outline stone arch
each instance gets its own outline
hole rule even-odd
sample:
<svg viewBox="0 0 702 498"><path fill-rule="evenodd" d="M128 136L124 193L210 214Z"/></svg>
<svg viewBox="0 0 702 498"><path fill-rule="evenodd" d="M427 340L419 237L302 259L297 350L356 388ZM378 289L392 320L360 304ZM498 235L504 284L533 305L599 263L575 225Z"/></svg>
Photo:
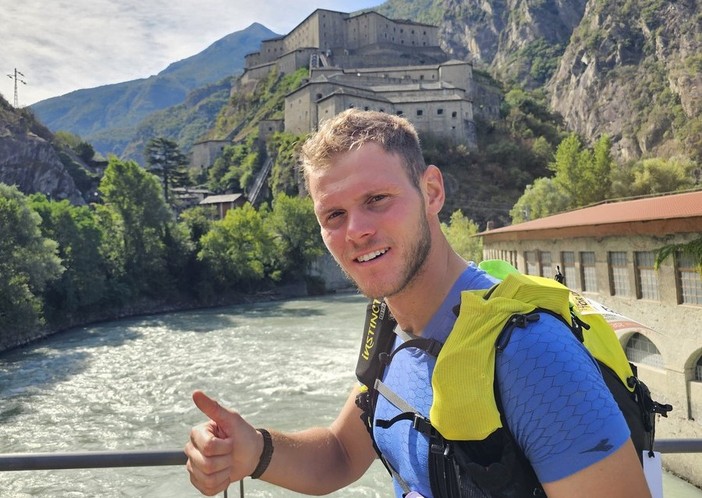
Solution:
<svg viewBox="0 0 702 498"><path fill-rule="evenodd" d="M698 382L702 382L702 348L698 348L698 349L691 353L685 362L685 366L684 370L686 374L686 379L691 381Z"/></svg>
<svg viewBox="0 0 702 498"><path fill-rule="evenodd" d="M643 334L639 332L634 332L627 340L624 347L627 358L632 362L646 365L658 368L665 368L663 357L655 343L648 338Z"/></svg>

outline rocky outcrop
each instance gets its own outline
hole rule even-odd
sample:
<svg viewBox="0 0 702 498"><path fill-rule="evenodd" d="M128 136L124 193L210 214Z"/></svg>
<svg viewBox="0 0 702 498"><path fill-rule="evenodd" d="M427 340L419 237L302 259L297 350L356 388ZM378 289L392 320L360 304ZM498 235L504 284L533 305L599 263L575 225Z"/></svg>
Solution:
<svg viewBox="0 0 702 498"><path fill-rule="evenodd" d="M531 89L544 88L549 95L552 109L563 116L565 125L592 143L605 133L611 136L614 154L621 160L637 159L641 157L683 155L702 162L702 22L702 3L698 0L618 0L605 2L597 0L443 0L443 18L440 30L443 48L457 58L469 58L500 81L517 83Z"/></svg>
<svg viewBox="0 0 702 498"><path fill-rule="evenodd" d="M551 74L555 61L562 53L569 40L574 28L579 24L585 9L586 0L544 0L537 2L522 0L444 0L445 12L440 31L442 46L447 52L458 58L470 58L480 66L487 66L497 78L506 81L514 80L533 88L543 85Z"/></svg>
<svg viewBox="0 0 702 498"><path fill-rule="evenodd" d="M81 194L76 187L72 178L66 171L52 146L44 140L34 135L26 135L18 137L0 137L0 182L11 185L16 185L20 191L26 194L37 192L43 193L53 199L67 199L73 204L80 205L85 203Z"/></svg>
<svg viewBox="0 0 702 498"><path fill-rule="evenodd" d="M699 22L700 2L692 0L671 2L632 2L612 8L609 2L593 2L589 3L581 24L576 31L548 88L552 107L562 115L569 127L586 137L595 138L605 133L612 137L616 152L623 159L635 159L645 155L667 155L671 151L686 150L693 157L702 151L695 152L694 122L702 113L702 28Z"/></svg>
<svg viewBox="0 0 702 498"><path fill-rule="evenodd" d="M52 135L47 129L37 122L27 110L15 110L0 96L0 182L10 185L16 185L19 190L26 194L41 192L54 199L68 199L72 204L81 205L85 203L82 195L61 160L56 149L51 143Z"/></svg>

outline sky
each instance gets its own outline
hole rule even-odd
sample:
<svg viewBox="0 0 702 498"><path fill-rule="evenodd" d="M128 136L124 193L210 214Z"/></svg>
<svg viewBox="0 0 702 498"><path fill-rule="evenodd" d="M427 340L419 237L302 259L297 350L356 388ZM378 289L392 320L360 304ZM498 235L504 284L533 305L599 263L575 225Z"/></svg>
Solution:
<svg viewBox="0 0 702 498"><path fill-rule="evenodd" d="M244 29L256 21L279 34L286 34L317 8L349 12L382 4L383 0L67 0L0 0L0 92L9 103L14 103L15 69L21 73L17 87L20 107L76 90L148 77L165 69L169 64L196 54L227 34Z"/></svg>

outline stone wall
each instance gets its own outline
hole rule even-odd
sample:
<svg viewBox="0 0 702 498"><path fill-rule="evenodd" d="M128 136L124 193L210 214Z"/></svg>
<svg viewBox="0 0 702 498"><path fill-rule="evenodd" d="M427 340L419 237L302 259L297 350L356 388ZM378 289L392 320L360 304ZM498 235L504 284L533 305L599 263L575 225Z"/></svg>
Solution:
<svg viewBox="0 0 702 498"><path fill-rule="evenodd" d="M211 167L214 163L215 159L221 155L224 147L230 143L230 142L222 140L209 140L193 144L191 150L190 165L197 168L204 169Z"/></svg>

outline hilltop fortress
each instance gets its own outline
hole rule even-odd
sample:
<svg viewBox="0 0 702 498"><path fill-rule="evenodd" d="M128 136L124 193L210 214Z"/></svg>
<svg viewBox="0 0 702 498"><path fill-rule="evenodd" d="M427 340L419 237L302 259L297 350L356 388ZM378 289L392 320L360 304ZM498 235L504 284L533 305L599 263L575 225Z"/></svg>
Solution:
<svg viewBox="0 0 702 498"><path fill-rule="evenodd" d="M431 133L471 145L475 143L472 97L472 65L464 61L449 60L438 44L438 27L407 21L391 20L376 12L367 12L353 16L346 13L318 9L285 36L263 42L260 51L247 56L242 82L259 78L274 66L283 74L308 66L310 71L309 78L302 86L285 97L284 131L303 133L317 129L320 122L348 108L353 107L402 115L411 120L420 132Z"/></svg>
<svg viewBox="0 0 702 498"><path fill-rule="evenodd" d="M288 74L304 67L309 67L309 76L301 86L285 97L284 120L267 120L260 126L260 138L280 130L298 134L314 131L322 121L344 110L352 107L401 115L410 120L420 133L431 134L473 147L476 146L473 99L476 92L471 62L451 60L439 46L438 27L404 20L393 20L373 11L354 15L319 8L286 35L263 41L258 52L248 54L245 59L245 71L240 80L241 85L253 84L275 69L281 74ZM206 141L193 145L193 165L208 167L227 141ZM487 116L496 116L499 103L497 98L482 98L483 102L492 102L480 106L480 112Z"/></svg>

